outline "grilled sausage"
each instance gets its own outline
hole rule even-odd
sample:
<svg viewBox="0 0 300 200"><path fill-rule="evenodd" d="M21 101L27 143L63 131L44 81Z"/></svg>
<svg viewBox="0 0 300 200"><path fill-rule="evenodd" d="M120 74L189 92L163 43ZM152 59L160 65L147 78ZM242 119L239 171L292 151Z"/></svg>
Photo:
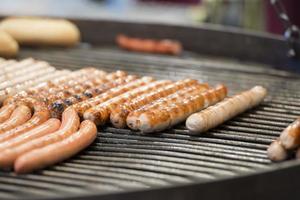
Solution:
<svg viewBox="0 0 300 200"><path fill-rule="evenodd" d="M5 81L0 84L0 90L4 89L8 87L10 87L17 84L24 82L28 80L30 80L36 77L38 77L45 74L49 73L53 73L55 70L55 68L50 66L44 70L39 71L26 75L28 76L23 76L17 77L14 79ZM43 64L47 65L46 63Z"/></svg>
<svg viewBox="0 0 300 200"><path fill-rule="evenodd" d="M3 20L0 24L0 29L6 32L14 38L17 42L21 44L39 46L73 46L77 44L80 40L80 33L76 25L69 21L61 19L50 19L34 17L11 17Z"/></svg>
<svg viewBox="0 0 300 200"><path fill-rule="evenodd" d="M40 70L44 70L44 69L49 67L49 64L45 62L39 61L37 61L32 64L23 68L19 69L15 71L7 72L4 74L0 75L0 82L1 82L13 79L16 77L24 75L24 74L27 75L27 73L34 73L36 71Z"/></svg>
<svg viewBox="0 0 300 200"><path fill-rule="evenodd" d="M0 134L0 143L8 140L24 133L30 130L44 122L49 119L50 115L48 110L45 104L34 99L30 98L26 98L17 103L20 105L25 105L29 107L33 110L33 114L32 118L23 124L6 132L2 134Z"/></svg>
<svg viewBox="0 0 300 200"><path fill-rule="evenodd" d="M300 118L299 118L296 120L285 129L284 130L281 134L279 140L280 138L281 143L283 147L289 150L290 149L294 149L300 146Z"/></svg>
<svg viewBox="0 0 300 200"><path fill-rule="evenodd" d="M1 107L0 112L0 123L1 123L7 120L15 109L16 108L16 104L12 103L10 104L8 104Z"/></svg>
<svg viewBox="0 0 300 200"><path fill-rule="evenodd" d="M74 96L64 99L58 100L51 104L49 107L51 114L52 117L56 118L60 118L61 115L64 110L69 106L73 105L73 104L81 102L101 94L114 87L127 83L136 79L136 76L125 76L119 78L115 80L112 77L112 80L104 84L102 84L94 88L90 89L87 90L80 94L72 95Z"/></svg>
<svg viewBox="0 0 300 200"><path fill-rule="evenodd" d="M32 58L27 58L22 60L18 62L17 62L13 60L11 61L7 61L7 64L3 63L3 67L1 67L0 74L0 75L4 75L8 73L16 71L25 67L27 67L35 63L35 60Z"/></svg>
<svg viewBox="0 0 300 200"><path fill-rule="evenodd" d="M287 159L288 157L288 153L286 149L284 148L279 140L276 140L272 142L270 146L269 146L267 150L267 154L270 160L275 161L282 161Z"/></svg>
<svg viewBox="0 0 300 200"><path fill-rule="evenodd" d="M116 39L118 45L122 48L133 51L144 52L152 53L167 54L171 54L176 55L180 54L182 50L182 46L181 45L178 41L170 40L155 40L149 39L131 38L124 35L118 35Z"/></svg>
<svg viewBox="0 0 300 200"><path fill-rule="evenodd" d="M5 150L6 149L15 147L26 143L30 141L41 137L48 134L52 133L56 131L60 128L61 123L60 120L54 118L50 118L50 119L38 126L25 133L18 136L0 144L0 152Z"/></svg>
<svg viewBox="0 0 300 200"><path fill-rule="evenodd" d="M18 126L24 123L30 119L31 117L31 109L28 107L24 105L20 105L14 110L9 119L4 122L1 124L0 125L0 134L5 132Z"/></svg>
<svg viewBox="0 0 300 200"><path fill-rule="evenodd" d="M0 167L5 168L10 168L13 164L16 158L21 155L35 149L43 147L57 142L62 140L66 138L75 132L76 132L80 124L80 121L78 116L76 112L73 108L69 107L71 108L66 109L63 114L62 119L61 127L57 131L32 140L25 143L17 146L13 148L9 148L5 150L0 153Z"/></svg>
<svg viewBox="0 0 300 200"><path fill-rule="evenodd" d="M203 92L209 88L206 84L200 84L180 90L176 93L160 99L156 101L130 113L127 118L127 126L135 130L139 130L143 132L154 132L163 130L172 126L180 122L186 118L189 114L195 112L200 109L206 106L206 104L212 103L216 101L220 98L226 95L226 89L224 86L220 86L217 91L218 91L218 96L214 89L212 92L207 93Z"/></svg>
<svg viewBox="0 0 300 200"><path fill-rule="evenodd" d="M140 95L144 94L161 87L172 83L171 81L161 80L163 81L158 81L150 83L144 86L140 87L137 88L124 93L98 105L91 108L85 112L83 116L84 118L92 121L98 125L102 125L106 123L108 121L111 111L115 109L118 105L122 104L125 102L129 101L134 98Z"/></svg>
<svg viewBox="0 0 300 200"><path fill-rule="evenodd" d="M164 97L177 91L185 87L194 85L198 84L198 81L190 79L184 79L186 80L181 80L174 83L158 89L146 94L140 96L119 106L111 112L110 116L110 120L114 127L119 128L125 128L126 126L126 119L129 113L135 110L140 108L145 105L158 99Z"/></svg>
<svg viewBox="0 0 300 200"><path fill-rule="evenodd" d="M155 80L151 77L143 77L140 79L138 79L128 83L124 85L119 86L111 89L106 92L95 97L87 100L86 101L75 104L72 107L77 111L80 116L83 116L83 113L90 108L106 101L121 94L131 90L138 87L142 86L150 82L154 81Z"/></svg>
<svg viewBox="0 0 300 200"><path fill-rule="evenodd" d="M14 167L16 173L21 174L31 172L35 170L44 168L48 166L52 165L67 159L76 154L91 144L95 139L97 135L97 129L95 124L90 121L86 120L81 123L80 130L65 139L56 143L46 146L42 148L36 149L22 155L16 159Z"/></svg>
<svg viewBox="0 0 300 200"><path fill-rule="evenodd" d="M259 104L265 97L267 92L266 89L260 86L256 86L251 89L247 91L243 92L225 100L209 108L198 113L193 114L187 119L186 124L187 127L190 131L190 133L202 133L221 124L226 121L235 116Z"/></svg>
<svg viewBox="0 0 300 200"><path fill-rule="evenodd" d="M37 77L31 80L28 80L22 83L4 89L0 91L0 102L2 102L7 98L16 94L29 88L42 82L48 81L57 77L65 76L67 74L71 72L68 70L57 70L53 73L47 74L40 76L42 77Z"/></svg>

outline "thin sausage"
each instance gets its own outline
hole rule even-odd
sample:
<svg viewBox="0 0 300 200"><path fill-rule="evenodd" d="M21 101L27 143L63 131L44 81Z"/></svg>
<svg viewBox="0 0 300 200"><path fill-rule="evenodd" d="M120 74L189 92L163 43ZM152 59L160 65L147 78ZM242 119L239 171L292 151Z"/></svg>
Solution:
<svg viewBox="0 0 300 200"><path fill-rule="evenodd" d="M118 45L122 48L133 51L146 52L150 53L171 54L176 55L180 54L182 50L182 46L181 45L178 41L170 40L160 40L144 39L128 37L124 35L118 35L116 39Z"/></svg>
<svg viewBox="0 0 300 200"><path fill-rule="evenodd" d="M80 124L80 120L75 110L70 107L70 108L66 109L63 114L62 119L61 127L57 131L32 140L25 143L17 146L13 148L9 148L5 150L0 153L0 166L7 168L11 167L17 157L32 150L46 146L62 140L66 138L75 132L76 132Z"/></svg>
<svg viewBox="0 0 300 200"><path fill-rule="evenodd" d="M93 107L86 111L85 112L83 116L84 118L92 121L98 125L102 125L106 123L108 120L110 116L111 111L113 110L119 105L131 100L136 97L140 95L144 94L161 87L173 83L170 81L166 80L162 80L160 81L156 81L129 91L124 93L98 105Z"/></svg>
<svg viewBox="0 0 300 200"><path fill-rule="evenodd" d="M54 118L50 118L50 119L38 126L25 133L14 138L5 142L1 143L0 144L0 152L6 149L15 147L26 143L30 141L38 138L48 134L52 133L56 131L60 128L61 123L60 120Z"/></svg>
<svg viewBox="0 0 300 200"><path fill-rule="evenodd" d="M28 106L32 109L34 114L33 114L32 118L23 124L17 127L5 132L2 134L0 134L0 143L8 140L24 133L30 130L44 122L49 119L50 115L46 105L43 103L31 98L27 98L17 103L20 105L24 105Z"/></svg>
<svg viewBox="0 0 300 200"><path fill-rule="evenodd" d="M0 75L4 75L10 72L12 72L23 68L31 65L35 63L35 60L32 58L27 58L25 59L24 59L19 62L14 61L10 60L6 62L8 63L3 63L3 64L0 71Z"/></svg>
<svg viewBox="0 0 300 200"><path fill-rule="evenodd" d="M34 85L36 85L42 82L48 81L57 77L65 76L67 74L71 72L68 70L56 70L54 73L46 74L39 77L33 78L32 80L28 80L22 83L6 88L0 91L0 102L3 102L8 96L12 96L18 93L19 92L23 91Z"/></svg>
<svg viewBox="0 0 300 200"><path fill-rule="evenodd" d="M267 154L270 160L275 161L282 161L287 159L288 157L288 153L286 149L284 148L279 140L276 140L272 142L270 146L269 146L267 150Z"/></svg>
<svg viewBox="0 0 300 200"><path fill-rule="evenodd" d="M279 138L283 147L289 150L290 149L294 149L300 146L300 118L299 118L292 123L281 133L280 138Z"/></svg>
<svg viewBox="0 0 300 200"><path fill-rule="evenodd" d="M258 105L265 97L267 92L266 89L260 86L256 86L251 89L236 95L230 98L228 98L221 102L198 113L193 114L187 119L186 124L187 127L190 131L190 133L202 133L221 124L226 121L235 116L245 111L246 110Z"/></svg>
<svg viewBox="0 0 300 200"><path fill-rule="evenodd" d="M17 158L14 165L14 169L17 174L22 174L31 172L35 170L44 168L48 166L52 165L67 159L84 149L92 143L95 139L97 135L97 128L95 124L88 120L86 120L81 123L79 131L75 133L63 140L38 149L36 149L24 154Z"/></svg>
<svg viewBox="0 0 300 200"><path fill-rule="evenodd" d="M31 118L31 109L28 107L24 105L20 105L15 109L11 115L8 120L7 120L1 124L0 125L0 134L5 132L6 131L10 130L20 125L21 125L27 121Z"/></svg>
<svg viewBox="0 0 300 200"><path fill-rule="evenodd" d="M121 105L119 105L116 109L112 110L110 117L110 120L113 126L117 128L125 128L126 126L126 119L129 113L135 110L140 108L145 105L150 103L160 98L164 97L177 91L185 87L194 85L199 84L198 81L190 79L185 79L176 82L172 84L166 86L145 94L133 99L132 101L129 101Z"/></svg>
<svg viewBox="0 0 300 200"><path fill-rule="evenodd" d="M180 122L186 118L189 113L194 112L202 108L207 102L203 100L212 101L217 100L216 95L211 93L211 92L204 96L202 95L208 88L207 84L201 84L185 88L179 91L164 98L158 100L141 108L130 113L127 118L127 126L135 130L139 130L143 132L154 132L163 130L172 126ZM226 93L225 87L221 87L222 93Z"/></svg>
<svg viewBox="0 0 300 200"><path fill-rule="evenodd" d="M80 116L83 116L83 113L90 108L106 101L121 94L136 88L144 85L150 82L154 81L155 80L151 77L142 77L142 78L135 80L124 85L119 86L111 89L106 92L99 95L95 97L79 103L73 105L72 107L74 107Z"/></svg>

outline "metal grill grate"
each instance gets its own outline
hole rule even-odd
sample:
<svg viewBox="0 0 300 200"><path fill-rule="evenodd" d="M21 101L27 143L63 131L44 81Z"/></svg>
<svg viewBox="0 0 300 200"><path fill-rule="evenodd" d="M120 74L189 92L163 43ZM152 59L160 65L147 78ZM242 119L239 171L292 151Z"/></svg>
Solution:
<svg viewBox="0 0 300 200"><path fill-rule="evenodd" d="M263 170L279 167L281 164L271 164L266 155L266 149L269 143L278 136L282 129L288 125L296 116L300 115L300 93L297 89L300 82L298 75L266 68L262 66L247 65L219 60L201 59L187 55L185 58L177 58L166 56L138 54L125 52L109 48L80 48L67 50L41 50L27 49L23 51L21 57L32 57L48 61L59 68L78 68L90 65L109 71L119 69L142 75L149 75L163 79L180 79L186 77L196 78L214 84L222 82L228 85L231 94L251 87L257 84L261 84L269 89L269 95L265 102L260 106L239 116L202 136L188 136L184 125L179 125L172 129L156 135L136 134L127 129L117 129L110 127L99 128L99 136L94 144L79 155L68 161L33 174L17 176L8 172L0 172L0 198L4 199L15 198L59 198L95 193L102 194L139 189L156 188L187 183L215 181L225 177L232 177L259 172Z"/></svg>

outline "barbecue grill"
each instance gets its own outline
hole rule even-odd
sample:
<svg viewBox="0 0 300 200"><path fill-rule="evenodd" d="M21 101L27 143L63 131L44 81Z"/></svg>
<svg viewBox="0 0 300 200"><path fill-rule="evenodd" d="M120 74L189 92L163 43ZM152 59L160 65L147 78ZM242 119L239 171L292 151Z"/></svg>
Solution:
<svg viewBox="0 0 300 200"><path fill-rule="evenodd" d="M93 66L107 71L124 70L134 74L153 76L160 79L171 79L176 80L186 77L194 78L212 84L225 83L232 94L259 84L269 89L269 95L263 104L200 136L190 136L183 124L158 134L143 134L126 129L116 129L109 126L99 128L98 138L90 147L76 156L62 163L37 172L25 175L16 175L11 172L0 172L0 199L99 199L103 200L118 199L126 200L133 199L238 199L268 198L277 199L297 197L298 177L300 173L300 161L292 160L281 163L273 163L266 157L266 150L271 141L275 139L285 127L300 115L299 75L270 66L295 68L298 60L291 60L286 57L288 46L281 37L242 32L235 30L220 29L216 27L191 27L144 23L91 20L73 20L81 29L84 43L77 48L67 49L38 49L30 48L22 49L20 58L32 57L48 61L57 68L78 69L85 66ZM186 51L179 57L128 52L118 49L113 42L117 33L124 33L132 36L158 38L170 38L180 40Z"/></svg>

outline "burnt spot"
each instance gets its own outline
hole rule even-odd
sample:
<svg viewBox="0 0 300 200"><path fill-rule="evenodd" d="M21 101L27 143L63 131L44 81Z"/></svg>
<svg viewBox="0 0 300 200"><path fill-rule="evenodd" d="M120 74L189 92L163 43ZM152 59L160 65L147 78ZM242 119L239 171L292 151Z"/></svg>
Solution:
<svg viewBox="0 0 300 200"><path fill-rule="evenodd" d="M92 98L93 96L91 92L85 92L84 95L89 98Z"/></svg>
<svg viewBox="0 0 300 200"><path fill-rule="evenodd" d="M62 103L58 102L54 102L51 107L52 109L58 111L59 112L63 112L64 111L64 107Z"/></svg>
<svg viewBox="0 0 300 200"><path fill-rule="evenodd" d="M66 99L65 101L64 99L64 103L68 106L72 105L73 103L70 99Z"/></svg>
<svg viewBox="0 0 300 200"><path fill-rule="evenodd" d="M82 100L82 99L80 95L74 95L73 97L80 101Z"/></svg>

